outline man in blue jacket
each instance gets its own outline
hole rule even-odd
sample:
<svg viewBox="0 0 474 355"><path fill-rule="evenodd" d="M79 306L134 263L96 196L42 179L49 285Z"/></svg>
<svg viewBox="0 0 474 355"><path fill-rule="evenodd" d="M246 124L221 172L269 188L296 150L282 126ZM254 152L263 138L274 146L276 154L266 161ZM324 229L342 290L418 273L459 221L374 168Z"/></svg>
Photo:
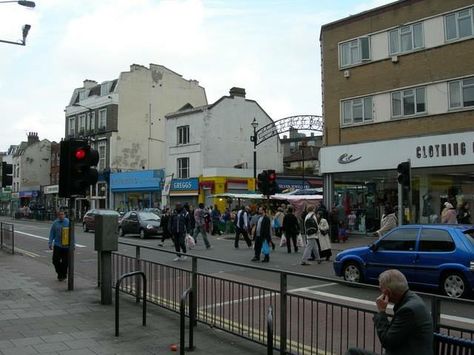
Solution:
<svg viewBox="0 0 474 355"><path fill-rule="evenodd" d="M69 244L69 225L70 227L69 219L65 217L64 211L58 212L58 217L53 223L50 230L49 240L48 245L50 250L53 249L53 256L52 261L56 271L58 280L61 281L65 280L67 277L68 264Z"/></svg>
<svg viewBox="0 0 474 355"><path fill-rule="evenodd" d="M395 269L385 271L379 275L379 284L382 294L377 298L376 303L379 312L373 318L376 330L382 346L386 350L385 355L406 355L410 354L425 355L433 355L433 325L430 313L422 299L416 294L410 291L405 276L399 271ZM346 355L359 355L374 354L364 350L352 348L347 351ZM389 302L395 304L393 309L394 315L390 321L385 311Z"/></svg>

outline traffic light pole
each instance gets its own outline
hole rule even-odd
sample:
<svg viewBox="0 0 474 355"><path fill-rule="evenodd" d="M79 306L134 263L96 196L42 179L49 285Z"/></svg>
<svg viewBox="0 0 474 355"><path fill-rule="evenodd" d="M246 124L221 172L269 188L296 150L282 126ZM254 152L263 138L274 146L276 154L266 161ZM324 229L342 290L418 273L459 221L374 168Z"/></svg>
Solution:
<svg viewBox="0 0 474 355"><path fill-rule="evenodd" d="M68 217L70 222L69 227L69 242L68 265L68 290L70 291L74 290L74 261L75 239L75 227L74 229L75 221L75 213L74 209L75 203L75 197L70 197L68 204Z"/></svg>

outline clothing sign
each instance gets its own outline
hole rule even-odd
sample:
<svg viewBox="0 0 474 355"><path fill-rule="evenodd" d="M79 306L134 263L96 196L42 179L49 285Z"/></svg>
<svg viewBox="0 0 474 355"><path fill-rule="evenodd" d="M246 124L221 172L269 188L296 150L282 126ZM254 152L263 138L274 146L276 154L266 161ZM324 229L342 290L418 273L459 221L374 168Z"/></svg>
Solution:
<svg viewBox="0 0 474 355"><path fill-rule="evenodd" d="M161 191L161 181L164 176L164 172L160 169L161 170L149 170L135 171L116 173L110 173L110 180L111 188L112 192L129 191Z"/></svg>

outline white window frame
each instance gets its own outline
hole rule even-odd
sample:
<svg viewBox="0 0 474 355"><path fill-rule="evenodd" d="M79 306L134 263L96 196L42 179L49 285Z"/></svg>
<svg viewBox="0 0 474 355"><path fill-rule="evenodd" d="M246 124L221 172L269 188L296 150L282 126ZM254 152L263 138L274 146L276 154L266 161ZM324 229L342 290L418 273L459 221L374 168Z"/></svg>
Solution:
<svg viewBox="0 0 474 355"><path fill-rule="evenodd" d="M84 132L86 128L86 114L80 114L78 117L78 131L80 132Z"/></svg>
<svg viewBox="0 0 474 355"><path fill-rule="evenodd" d="M75 135L75 121L76 123L75 117L70 117L68 123L68 129L69 135Z"/></svg>
<svg viewBox="0 0 474 355"><path fill-rule="evenodd" d="M82 101L86 99L87 97L87 90L85 89L80 91L79 92L79 101Z"/></svg>
<svg viewBox="0 0 474 355"><path fill-rule="evenodd" d="M474 90L474 82L472 84L468 83L467 85L465 82L469 80L474 81L474 79L474 77L468 77L470 78L466 78L458 80L448 82L448 89L449 109L451 110L467 108L474 108L474 105L465 105L464 98L464 90L467 88L473 88ZM451 99L452 89L455 85L457 86L457 90L459 94L459 98L458 99L459 105L453 106L452 100Z"/></svg>
<svg viewBox="0 0 474 355"><path fill-rule="evenodd" d="M341 125L346 126L362 124L374 121L373 106L373 96L368 96L347 100L341 101ZM362 117L362 121L358 122L354 122L354 109L361 107ZM346 113L345 108L349 106L350 112L350 117L346 117ZM368 109L371 114L369 118L367 114ZM369 104L369 99L370 101L370 107Z"/></svg>
<svg viewBox="0 0 474 355"><path fill-rule="evenodd" d="M102 83L100 87L100 96L104 96L110 93L111 83L113 82L104 82L106 83Z"/></svg>
<svg viewBox="0 0 474 355"><path fill-rule="evenodd" d="M445 41L448 42L464 39L470 38L474 36L474 8L468 8L459 11L448 14L444 16ZM471 19L470 20L471 35L460 36L459 32L460 26L459 21L467 18ZM448 17L454 16L454 22L456 27L455 30L455 37L451 38L448 38ZM468 15L462 16L461 13L468 11Z"/></svg>
<svg viewBox="0 0 474 355"><path fill-rule="evenodd" d="M419 86L421 87L407 88L409 89L399 90L391 93L390 97L391 103L391 118L398 118L411 117L426 114L427 112L427 93L426 86ZM404 100L409 98L413 96L414 114L406 114L404 110L405 108ZM418 111L417 107L419 96L419 90L423 89L424 105L424 111ZM400 99L400 114L394 114L394 110L395 108L393 102L394 96L399 95Z"/></svg>
<svg viewBox="0 0 474 355"><path fill-rule="evenodd" d="M389 31L388 34L389 51L390 55L395 55L404 53L408 53L414 51L424 48L424 30L422 22L418 22L410 25L400 27L396 29ZM421 45L415 47L415 33L414 26L420 26L421 30ZM409 35L411 40L411 49L402 49L402 37L405 35ZM397 49L392 48L392 39L391 41L392 34L397 36Z"/></svg>
<svg viewBox="0 0 474 355"><path fill-rule="evenodd" d="M189 144L190 133L190 129L189 125L184 125L182 126L178 126L177 129L177 145L188 144Z"/></svg>
<svg viewBox="0 0 474 355"><path fill-rule="evenodd" d="M107 109L102 109L100 110L99 111L98 128L100 129L104 128L104 129L106 128L107 118Z"/></svg>
<svg viewBox="0 0 474 355"><path fill-rule="evenodd" d="M91 131L95 130L95 111L91 111L93 112L89 112L88 119L89 130Z"/></svg>
<svg viewBox="0 0 474 355"><path fill-rule="evenodd" d="M364 36L344 42L339 44L339 59L340 67L343 68L369 61L371 60L371 45L370 36ZM348 47L349 57L351 58L348 58L349 62L345 63L343 62L344 56L344 49ZM363 49L364 45L363 41L367 41L366 45L368 52L366 56L364 56ZM353 57L352 52L355 51L357 57Z"/></svg>
<svg viewBox="0 0 474 355"><path fill-rule="evenodd" d="M97 166L97 170L99 171L103 171L106 167L107 155L107 142L105 141L99 141L97 144L97 150L99 154L99 161Z"/></svg>
<svg viewBox="0 0 474 355"><path fill-rule="evenodd" d="M189 178L190 174L190 158L188 157L185 157L181 158L177 158L177 174L178 178ZM185 162L186 162L186 164L182 164ZM186 165L188 166L183 166Z"/></svg>

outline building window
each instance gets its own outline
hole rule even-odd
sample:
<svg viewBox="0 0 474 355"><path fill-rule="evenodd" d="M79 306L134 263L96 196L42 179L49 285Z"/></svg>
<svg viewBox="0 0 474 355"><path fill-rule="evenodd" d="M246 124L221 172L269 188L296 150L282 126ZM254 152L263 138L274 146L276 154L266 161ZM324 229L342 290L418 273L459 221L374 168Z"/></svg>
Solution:
<svg viewBox="0 0 474 355"><path fill-rule="evenodd" d="M372 97L365 97L356 99L344 101L342 103L342 121L343 125L347 125L367 122L368 121L372 121L373 119Z"/></svg>
<svg viewBox="0 0 474 355"><path fill-rule="evenodd" d="M95 130L95 112L93 111L88 113L88 129L92 131Z"/></svg>
<svg viewBox="0 0 474 355"><path fill-rule="evenodd" d="M178 158L177 161L177 172L178 178L189 178L190 173L189 158Z"/></svg>
<svg viewBox="0 0 474 355"><path fill-rule="evenodd" d="M73 136L74 134L75 136L75 117L71 117L70 119L69 117L69 135Z"/></svg>
<svg viewBox="0 0 474 355"><path fill-rule="evenodd" d="M86 120L86 116L85 114L81 114L80 116L79 114L79 126L78 128L79 132L84 132L85 130Z"/></svg>
<svg viewBox="0 0 474 355"><path fill-rule="evenodd" d="M351 65L358 64L364 61L370 61L370 46L369 37L363 37L347 42L343 43L339 45L340 61L341 67L345 67Z"/></svg>
<svg viewBox="0 0 474 355"><path fill-rule="evenodd" d="M79 101L81 101L85 100L87 96L86 97L87 92L86 90L82 90L80 91L79 92Z"/></svg>
<svg viewBox="0 0 474 355"><path fill-rule="evenodd" d="M185 125L187 126L183 126L177 127L177 144L188 144L189 142L189 125Z"/></svg>
<svg viewBox="0 0 474 355"><path fill-rule="evenodd" d="M106 142L99 142L98 145L99 160L97 168L98 168L98 171L103 171L106 167Z"/></svg>
<svg viewBox="0 0 474 355"><path fill-rule="evenodd" d="M426 112L426 87L419 87L421 88L409 89L391 93L392 105L392 117L397 118L397 117L410 116Z"/></svg>
<svg viewBox="0 0 474 355"><path fill-rule="evenodd" d="M473 9L469 8L461 11L450 14L445 16L445 36L447 41L465 38L473 35L473 26L474 22L473 15Z"/></svg>
<svg viewBox="0 0 474 355"><path fill-rule="evenodd" d="M409 52L416 49L423 48L424 44L423 31L422 23L415 24L398 28L389 32L389 36L390 54L393 55L401 53Z"/></svg>
<svg viewBox="0 0 474 355"><path fill-rule="evenodd" d="M103 109L99 111L98 126L99 129L103 128L107 128L106 127L107 110Z"/></svg>
<svg viewBox="0 0 474 355"><path fill-rule="evenodd" d="M110 90L112 82L104 82L106 83L102 83L100 87L100 95L102 96L106 95L110 93Z"/></svg>
<svg viewBox="0 0 474 355"><path fill-rule="evenodd" d="M449 106L451 109L467 107L471 107L474 106L474 78L468 78L468 79L453 81L449 83Z"/></svg>

